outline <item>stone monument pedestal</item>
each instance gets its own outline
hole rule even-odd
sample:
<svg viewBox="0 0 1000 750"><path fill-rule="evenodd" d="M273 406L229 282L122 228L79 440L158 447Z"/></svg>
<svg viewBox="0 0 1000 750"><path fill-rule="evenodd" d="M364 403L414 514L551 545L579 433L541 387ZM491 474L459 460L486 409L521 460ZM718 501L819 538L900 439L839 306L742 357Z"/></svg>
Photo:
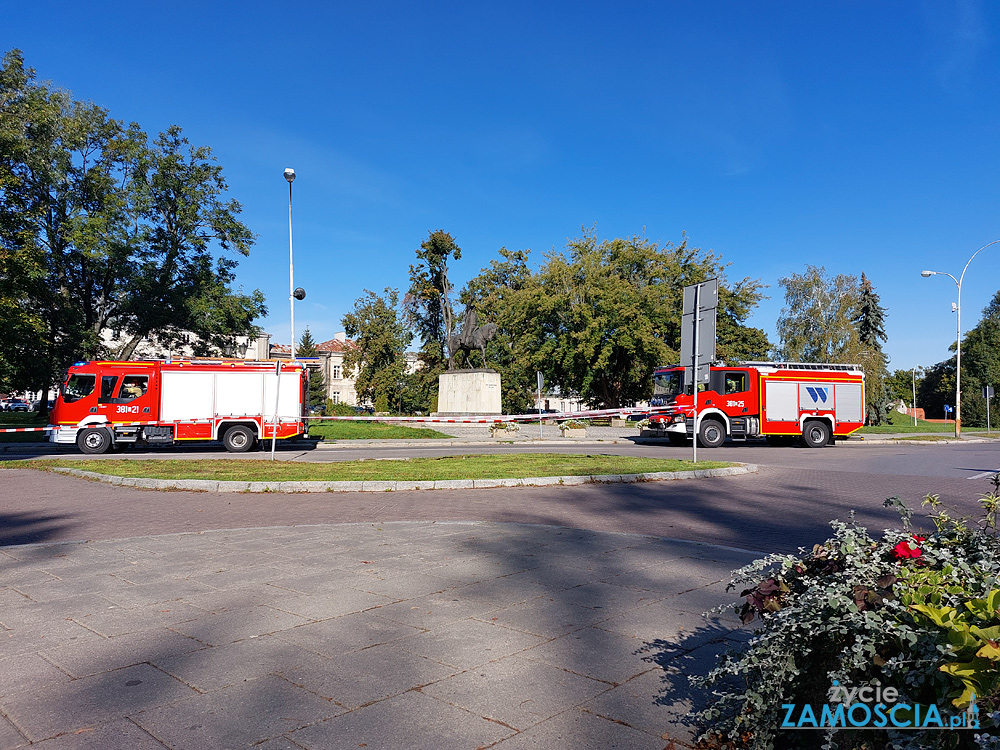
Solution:
<svg viewBox="0 0 1000 750"><path fill-rule="evenodd" d="M474 370L450 370L439 375L438 410L434 416L448 416L501 415L501 379L499 373L491 369L478 369Z"/></svg>

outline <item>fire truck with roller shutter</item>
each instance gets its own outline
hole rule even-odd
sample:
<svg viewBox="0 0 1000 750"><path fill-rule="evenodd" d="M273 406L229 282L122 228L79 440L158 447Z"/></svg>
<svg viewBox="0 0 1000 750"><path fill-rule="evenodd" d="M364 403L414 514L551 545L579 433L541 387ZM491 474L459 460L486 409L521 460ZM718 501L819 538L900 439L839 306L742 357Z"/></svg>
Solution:
<svg viewBox="0 0 1000 750"><path fill-rule="evenodd" d="M302 363L191 359L156 361L103 361L79 362L68 368L52 411L50 441L59 444L76 444L84 453L98 454L136 444L170 444L176 442L220 440L231 453L249 451L260 441L275 437L284 440L307 435L306 411L308 374Z"/></svg>
<svg viewBox="0 0 1000 750"><path fill-rule="evenodd" d="M822 447L863 427L865 410L864 373L858 365L773 362L745 362L734 366L711 366L708 383L698 386L697 435L701 446L718 448L728 437L736 441L765 436L770 442L781 443L797 439L809 447ZM654 373L654 387L651 402L650 429L670 439L673 444L683 444L695 434L692 388L685 380L685 367L659 367Z"/></svg>

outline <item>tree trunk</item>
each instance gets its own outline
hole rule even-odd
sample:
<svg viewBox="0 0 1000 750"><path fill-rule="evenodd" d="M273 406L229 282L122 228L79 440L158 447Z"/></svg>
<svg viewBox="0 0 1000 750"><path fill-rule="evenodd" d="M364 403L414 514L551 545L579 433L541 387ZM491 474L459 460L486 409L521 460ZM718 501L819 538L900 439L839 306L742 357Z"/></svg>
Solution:
<svg viewBox="0 0 1000 750"><path fill-rule="evenodd" d="M140 335L134 335L129 341L119 352L119 359L124 360L130 360L139 344L143 341L144 336Z"/></svg>

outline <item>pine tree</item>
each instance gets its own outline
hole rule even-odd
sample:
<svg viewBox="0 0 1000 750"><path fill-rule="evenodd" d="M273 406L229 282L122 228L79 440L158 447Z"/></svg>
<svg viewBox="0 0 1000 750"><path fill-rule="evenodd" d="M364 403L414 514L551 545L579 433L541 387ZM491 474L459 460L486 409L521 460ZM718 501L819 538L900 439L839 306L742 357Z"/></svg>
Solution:
<svg viewBox="0 0 1000 750"><path fill-rule="evenodd" d="M859 312L854 321L862 349L861 355L866 373L866 386L869 421L874 424L881 423L888 398L888 391L886 383L888 376L887 366L889 359L882 349L882 343L888 339L884 328L886 313L880 303L880 299L866 275L862 273L858 308Z"/></svg>
<svg viewBox="0 0 1000 750"><path fill-rule="evenodd" d="M308 404L310 408L315 408L326 403L326 384L323 369L319 368L309 368ZM307 325L296 349L296 357L319 357L319 351Z"/></svg>

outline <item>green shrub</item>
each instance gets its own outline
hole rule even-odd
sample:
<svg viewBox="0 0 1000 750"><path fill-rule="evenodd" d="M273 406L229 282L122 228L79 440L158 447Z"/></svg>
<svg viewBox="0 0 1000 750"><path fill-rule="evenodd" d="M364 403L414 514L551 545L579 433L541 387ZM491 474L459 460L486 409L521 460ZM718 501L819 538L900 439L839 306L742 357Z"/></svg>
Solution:
<svg viewBox="0 0 1000 750"><path fill-rule="evenodd" d="M877 539L852 520L832 523L834 537L798 555L770 555L735 572L730 588L739 587L744 600L737 610L744 623L758 622L754 635L742 651L728 653L708 675L692 677L694 685L712 690L713 702L691 716L703 730L698 747L732 750L792 750L796 748L863 748L871 750L931 747L995 747L989 734L1000 720L1000 651L996 640L1000 633L1000 547L996 524L1000 479L993 477L993 491L982 498L983 518L976 522L952 517L933 494L924 499L935 530L920 534L911 529L911 511L893 497L885 502L900 511L903 529L890 529ZM963 709L977 709L981 730L867 728L783 729L790 717L788 707L813 706L818 720L821 706L852 708L839 686L895 689L900 720L913 719L916 705L929 717L932 704L946 723Z"/></svg>
<svg viewBox="0 0 1000 750"><path fill-rule="evenodd" d="M338 403L334 403L332 399L327 399L325 414L327 416L357 416L357 409L353 406L342 402Z"/></svg>

